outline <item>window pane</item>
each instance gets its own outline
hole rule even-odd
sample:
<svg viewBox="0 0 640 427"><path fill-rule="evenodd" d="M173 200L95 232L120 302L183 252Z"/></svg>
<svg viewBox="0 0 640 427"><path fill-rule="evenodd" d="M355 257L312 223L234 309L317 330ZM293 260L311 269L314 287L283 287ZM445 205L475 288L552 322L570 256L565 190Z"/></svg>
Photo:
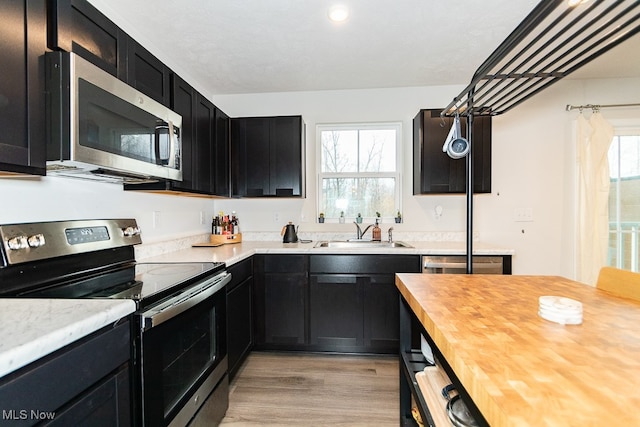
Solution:
<svg viewBox="0 0 640 427"><path fill-rule="evenodd" d="M640 260L640 136L615 136L609 151L609 163L611 179L609 198L609 228L610 232L609 245L609 265L639 272Z"/></svg>
<svg viewBox="0 0 640 427"><path fill-rule="evenodd" d="M343 211L346 218L355 218L359 212L364 217L374 217L377 211L384 217L394 217L396 212L395 197L396 178L323 178L322 183L322 191L323 195L320 210L328 218L338 218Z"/></svg>
<svg viewBox="0 0 640 427"><path fill-rule="evenodd" d="M396 165L396 130L360 130L359 159L359 172L391 172L395 171Z"/></svg>
<svg viewBox="0 0 640 427"><path fill-rule="evenodd" d="M358 146L357 142L358 132L355 130L336 130L332 131L321 131L322 153L322 164L321 166L322 172L357 172L357 150Z"/></svg>

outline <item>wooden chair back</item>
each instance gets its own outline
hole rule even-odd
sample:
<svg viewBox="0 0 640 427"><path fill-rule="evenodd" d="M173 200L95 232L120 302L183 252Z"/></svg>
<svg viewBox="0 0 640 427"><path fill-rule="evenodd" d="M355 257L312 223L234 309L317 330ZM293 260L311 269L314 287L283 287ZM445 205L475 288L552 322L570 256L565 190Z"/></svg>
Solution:
<svg viewBox="0 0 640 427"><path fill-rule="evenodd" d="M606 291L614 295L632 299L640 302L640 273L633 272L628 270L624 270L612 267L603 267L600 271L596 286L598 288Z"/></svg>

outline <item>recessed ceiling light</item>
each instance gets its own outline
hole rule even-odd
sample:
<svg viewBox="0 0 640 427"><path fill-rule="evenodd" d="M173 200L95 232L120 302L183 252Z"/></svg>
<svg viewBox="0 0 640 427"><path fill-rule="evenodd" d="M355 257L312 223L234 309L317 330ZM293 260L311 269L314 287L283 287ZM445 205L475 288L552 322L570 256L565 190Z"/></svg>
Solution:
<svg viewBox="0 0 640 427"><path fill-rule="evenodd" d="M345 5L339 4L330 7L328 13L329 19L333 22L342 22L346 20L349 16L349 10Z"/></svg>

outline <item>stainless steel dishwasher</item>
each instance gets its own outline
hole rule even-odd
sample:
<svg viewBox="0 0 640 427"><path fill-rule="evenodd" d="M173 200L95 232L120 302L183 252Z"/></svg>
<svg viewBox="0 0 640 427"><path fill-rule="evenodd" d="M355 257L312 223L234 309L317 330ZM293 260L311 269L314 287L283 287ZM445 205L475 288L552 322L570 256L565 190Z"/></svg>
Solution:
<svg viewBox="0 0 640 427"><path fill-rule="evenodd" d="M445 256L422 256L423 273L428 274L466 274L466 270L467 260L465 255L449 255ZM472 270L474 274L504 274L503 257L497 256L478 255L473 257L473 263Z"/></svg>

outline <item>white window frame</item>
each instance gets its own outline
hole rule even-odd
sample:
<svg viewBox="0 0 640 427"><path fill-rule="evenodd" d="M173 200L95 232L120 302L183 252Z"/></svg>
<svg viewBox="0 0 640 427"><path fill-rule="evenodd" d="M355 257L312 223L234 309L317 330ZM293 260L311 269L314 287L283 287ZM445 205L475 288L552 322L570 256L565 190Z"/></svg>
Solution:
<svg viewBox="0 0 640 427"><path fill-rule="evenodd" d="M614 137L623 136L631 136L640 135L640 127L636 120L629 121L627 120L616 120L614 119L610 121L614 128ZM619 245L616 249L617 253L616 256L617 264L611 266L619 268L623 268L622 263L622 256L621 248ZM615 232L619 239L623 233L619 227L621 218L620 217L620 210L616 208L617 215L618 215L615 221L617 228ZM639 271L639 267L634 259L630 268L634 271ZM616 190L617 198L616 205L619 206L620 202L620 193L619 188ZM609 258L607 264L611 265ZM609 218L609 222L611 222L613 218ZM611 240L611 231L610 233L609 240ZM618 180L617 184L619 187L620 183ZM635 249L638 250L637 246Z"/></svg>
<svg viewBox="0 0 640 427"><path fill-rule="evenodd" d="M395 206L402 213L402 176L401 171L403 155L402 154L403 139L402 130L402 122L397 122L365 122L343 123L325 123L316 125L316 160L317 182L316 218L319 216L323 195L322 183L324 178L394 178L396 183L395 200ZM365 130L378 130L381 129L391 129L396 131L396 151L395 172L360 172L330 173L322 172L322 145L321 132L326 131ZM381 222L394 222L394 216L380 217ZM331 217L325 218L325 222L334 223L338 223L340 219ZM375 217L362 218L364 221L373 222Z"/></svg>

